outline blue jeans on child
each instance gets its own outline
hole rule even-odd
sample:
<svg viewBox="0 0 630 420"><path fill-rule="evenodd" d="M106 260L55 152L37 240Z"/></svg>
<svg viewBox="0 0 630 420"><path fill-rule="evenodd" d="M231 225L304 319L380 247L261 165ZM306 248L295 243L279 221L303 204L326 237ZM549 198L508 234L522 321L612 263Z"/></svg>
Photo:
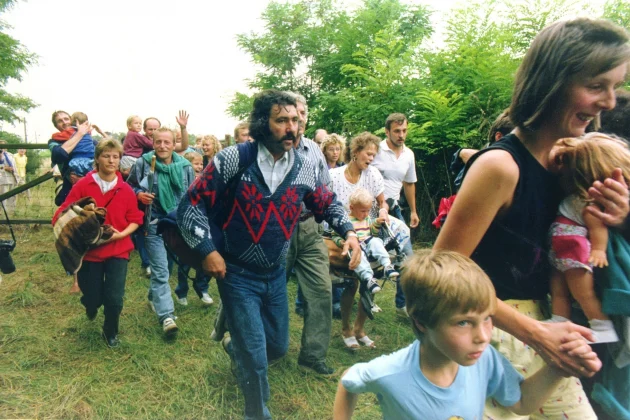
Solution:
<svg viewBox="0 0 630 420"><path fill-rule="evenodd" d="M191 267L184 265L178 267L178 283L175 289L175 293L178 298L186 298L188 294L189 288L188 280ZM208 276L204 275L202 271L197 271L193 283L193 288L200 299L203 294L208 292L210 278Z"/></svg>
<svg viewBox="0 0 630 420"><path fill-rule="evenodd" d="M227 349L237 366L237 380L245 400L245 419L270 419L271 415L265 403L271 398L267 374L268 362L284 356L288 350L289 319L286 280L286 269L282 266L263 273L250 270L230 263L226 263L226 274L223 280L217 282L231 337L231 342Z"/></svg>
<svg viewBox="0 0 630 420"><path fill-rule="evenodd" d="M354 271L362 281L368 281L372 279L374 275L368 257L370 257L376 260L384 267L391 265L391 260L382 240L376 237L367 238L363 243L365 251L361 254L361 260L358 266Z"/></svg>

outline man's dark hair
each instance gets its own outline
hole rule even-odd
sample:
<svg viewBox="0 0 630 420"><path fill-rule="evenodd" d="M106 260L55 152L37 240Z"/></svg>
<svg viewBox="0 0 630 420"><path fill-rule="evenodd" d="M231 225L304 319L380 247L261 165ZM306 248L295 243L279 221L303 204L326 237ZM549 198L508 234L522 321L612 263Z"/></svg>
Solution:
<svg viewBox="0 0 630 420"><path fill-rule="evenodd" d="M262 141L271 134L269 127L269 119L271 110L274 105L285 106L289 105L296 106L296 101L294 96L289 93L282 91L271 89L259 93L254 98L253 109L250 116L250 136L256 141Z"/></svg>
<svg viewBox="0 0 630 420"><path fill-rule="evenodd" d="M385 122L385 126L386 130L390 130L392 122L396 122L398 124L402 125L407 119L405 115L401 113L393 113L388 116Z"/></svg>
<svg viewBox="0 0 630 420"><path fill-rule="evenodd" d="M600 116L601 120L601 127L599 131L610 134L614 134L623 138L626 140L630 140L630 92L622 89L616 90L616 97L617 103L616 107L611 110L602 112Z"/></svg>
<svg viewBox="0 0 630 420"><path fill-rule="evenodd" d="M491 144L496 141L496 135L499 131L502 135L502 137L508 134L515 129L514 125L511 121L509 115L509 109L506 109L499 115L491 126L488 138L488 143Z"/></svg>
<svg viewBox="0 0 630 420"><path fill-rule="evenodd" d="M54 111L52 115L52 122L56 129L56 117L60 114L65 114L69 116L67 117L70 117L70 113L69 115L66 111L60 110L56 110L58 111Z"/></svg>

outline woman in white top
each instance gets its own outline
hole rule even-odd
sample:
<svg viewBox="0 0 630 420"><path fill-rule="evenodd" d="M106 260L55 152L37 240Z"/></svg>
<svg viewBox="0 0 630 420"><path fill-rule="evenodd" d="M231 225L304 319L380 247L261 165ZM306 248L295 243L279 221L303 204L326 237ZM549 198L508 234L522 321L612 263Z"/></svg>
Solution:
<svg viewBox="0 0 630 420"><path fill-rule="evenodd" d="M331 188L336 194L339 201L349 210L349 197L357 188L363 188L367 190L376 198L370 213L371 217L378 217L379 211L383 211L386 216L387 208L384 197L384 184L382 176L378 170L370 165L379 150L380 139L369 132L364 132L352 139L350 144L345 151L346 166L330 169ZM359 347L359 342L374 349L374 342L365 334L364 327L367 315L360 304L353 327L350 326L350 317L355 296L359 283L356 279L353 287L346 287L341 298L342 334L345 344L348 348L355 349ZM332 241L326 240L331 258L331 264L347 267L347 260L340 260L333 258L341 252Z"/></svg>

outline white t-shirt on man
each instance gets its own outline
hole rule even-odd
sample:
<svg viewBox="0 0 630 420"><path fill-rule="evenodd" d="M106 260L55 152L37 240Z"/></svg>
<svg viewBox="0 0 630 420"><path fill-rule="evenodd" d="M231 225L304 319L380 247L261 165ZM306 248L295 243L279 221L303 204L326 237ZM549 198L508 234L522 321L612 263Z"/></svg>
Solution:
<svg viewBox="0 0 630 420"><path fill-rule="evenodd" d="M396 200L400 200L400 193L403 182L412 183L417 182L414 153L407 147L403 146L403 150L399 157L388 147L387 140L383 140L380 144L379 152L375 157L371 165L377 168L381 173L384 179L384 193L385 199L392 198Z"/></svg>

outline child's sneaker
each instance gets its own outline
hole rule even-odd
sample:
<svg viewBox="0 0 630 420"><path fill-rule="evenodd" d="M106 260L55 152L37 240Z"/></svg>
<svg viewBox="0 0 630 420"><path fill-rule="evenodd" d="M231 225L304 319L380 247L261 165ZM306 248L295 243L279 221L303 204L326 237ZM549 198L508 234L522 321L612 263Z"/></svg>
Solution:
<svg viewBox="0 0 630 420"><path fill-rule="evenodd" d="M187 306L188 304L187 299L186 297L182 297L177 299L179 304L183 306Z"/></svg>
<svg viewBox="0 0 630 420"><path fill-rule="evenodd" d="M208 306L213 304L213 300L209 295L208 293L203 293L202 296L201 300L203 304Z"/></svg>
<svg viewBox="0 0 630 420"><path fill-rule="evenodd" d="M386 278L393 279L399 277L399 272L397 271L396 270L393 265L390 264L384 268L384 273Z"/></svg>
<svg viewBox="0 0 630 420"><path fill-rule="evenodd" d="M381 291L381 289L376 280L375 279L371 279L366 283L367 287L371 294L373 294L377 293Z"/></svg>

